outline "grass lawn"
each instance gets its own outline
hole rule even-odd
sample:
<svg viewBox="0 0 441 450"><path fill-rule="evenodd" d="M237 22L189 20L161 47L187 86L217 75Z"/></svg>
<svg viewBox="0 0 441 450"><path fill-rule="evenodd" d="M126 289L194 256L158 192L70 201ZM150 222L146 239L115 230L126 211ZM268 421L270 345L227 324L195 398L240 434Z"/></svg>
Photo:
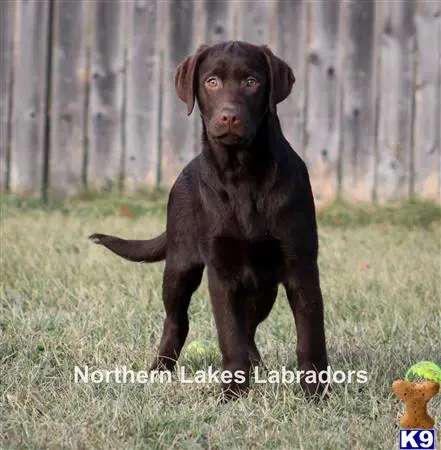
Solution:
<svg viewBox="0 0 441 450"><path fill-rule="evenodd" d="M133 238L153 237L165 227L165 199L160 196L149 195L75 200L61 206L50 207L8 196L1 201L0 361L0 448L64 448L294 449L397 449L398 429L397 422L403 408L391 391L392 380L403 377L410 364L429 359L441 365L441 219L439 208L415 202L397 208L365 210L336 205L319 215L320 249L321 286L324 294L329 359L334 370L366 370L370 376L367 384L337 384L327 402L313 403L305 399L298 385L254 384L249 397L224 405L217 404L218 384L149 383L145 384L74 383L74 366L108 369L125 366L137 371L146 369L153 358L162 330L163 310L161 296L163 263L148 265L127 262L85 239L91 232L105 232ZM296 368L294 323L282 287L274 309L258 331L258 345L269 369ZM217 339L205 279L190 305L190 339ZM438 419L437 443L441 447L441 394L430 403L430 413ZM202 369L209 361L188 360L189 370ZM220 368L220 358L213 359L214 367Z"/></svg>

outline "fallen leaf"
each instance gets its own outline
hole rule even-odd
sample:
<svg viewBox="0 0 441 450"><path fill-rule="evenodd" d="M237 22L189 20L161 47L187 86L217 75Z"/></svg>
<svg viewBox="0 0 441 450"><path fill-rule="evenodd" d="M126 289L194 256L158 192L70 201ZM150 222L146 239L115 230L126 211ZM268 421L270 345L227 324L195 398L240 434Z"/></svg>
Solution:
<svg viewBox="0 0 441 450"><path fill-rule="evenodd" d="M386 230L391 228L391 224L385 223L378 223L375 225L377 229L382 229Z"/></svg>
<svg viewBox="0 0 441 450"><path fill-rule="evenodd" d="M371 267L370 266L368 262L364 261L363 261L359 263L357 267L358 271L362 271L366 270Z"/></svg>
<svg viewBox="0 0 441 450"><path fill-rule="evenodd" d="M120 213L121 217L126 217L132 219L133 217L133 213L130 208L126 205L121 205L120 208Z"/></svg>

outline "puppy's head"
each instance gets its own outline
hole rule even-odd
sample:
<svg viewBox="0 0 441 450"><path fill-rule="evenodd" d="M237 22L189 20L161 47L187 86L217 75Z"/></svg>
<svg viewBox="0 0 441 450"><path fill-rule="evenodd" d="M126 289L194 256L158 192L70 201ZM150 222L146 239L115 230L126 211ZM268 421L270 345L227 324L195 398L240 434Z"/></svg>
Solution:
<svg viewBox="0 0 441 450"><path fill-rule="evenodd" d="M295 80L292 70L286 63L277 57L265 46L259 46L237 41L232 41L211 46L201 46L196 53L183 61L178 67L175 78L175 84L178 95L187 105L187 111L190 116L196 97L207 131L210 136L226 145L235 145L252 140L264 116L270 111L276 114L276 105L285 99L290 93Z"/></svg>

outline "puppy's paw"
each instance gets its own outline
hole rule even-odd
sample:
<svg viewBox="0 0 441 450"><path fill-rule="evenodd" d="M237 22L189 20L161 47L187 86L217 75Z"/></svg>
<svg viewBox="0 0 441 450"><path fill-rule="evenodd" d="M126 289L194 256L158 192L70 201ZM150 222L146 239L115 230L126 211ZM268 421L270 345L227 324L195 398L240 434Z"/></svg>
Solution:
<svg viewBox="0 0 441 450"><path fill-rule="evenodd" d="M311 400L316 402L325 400L326 401L329 397L329 395L332 391L331 385L328 383L322 383L318 382L314 383L305 383L303 379L301 382L301 386L307 398Z"/></svg>
<svg viewBox="0 0 441 450"><path fill-rule="evenodd" d="M104 242L108 237L107 235L95 233L91 235L87 238L96 244L103 244Z"/></svg>
<svg viewBox="0 0 441 450"><path fill-rule="evenodd" d="M245 396L243 393L230 391L221 391L217 398L217 403L220 405L224 405L234 401L236 401Z"/></svg>
<svg viewBox="0 0 441 450"><path fill-rule="evenodd" d="M238 383L233 381L229 383L223 383L220 396L218 400L221 404L237 400L242 397L244 397L248 395L250 389L249 386L249 380L247 379L244 384Z"/></svg>

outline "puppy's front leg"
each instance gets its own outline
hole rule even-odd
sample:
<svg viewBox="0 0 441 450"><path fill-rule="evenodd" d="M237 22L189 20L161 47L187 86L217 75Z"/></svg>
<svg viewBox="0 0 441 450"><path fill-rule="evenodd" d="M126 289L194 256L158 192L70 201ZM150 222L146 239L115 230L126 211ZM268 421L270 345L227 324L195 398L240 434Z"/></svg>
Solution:
<svg viewBox="0 0 441 450"><path fill-rule="evenodd" d="M290 306L293 312L296 325L297 343L297 354L299 370L306 372L311 370L316 372L317 382L307 383L304 377L301 381L302 388L309 394L321 394L324 390L326 386L319 382L318 376L318 372L326 370L328 363L325 338L323 306L323 301L320 287L318 265L314 262L306 262L289 271L284 283Z"/></svg>
<svg viewBox="0 0 441 450"><path fill-rule="evenodd" d="M225 399L233 398L247 392L249 388L249 379L250 363L248 351L248 341L246 327L246 300L245 296L238 295L229 284L219 278L214 270L208 270L208 285L217 329L218 333L219 343L223 358L223 376L232 378L222 383L222 391Z"/></svg>

